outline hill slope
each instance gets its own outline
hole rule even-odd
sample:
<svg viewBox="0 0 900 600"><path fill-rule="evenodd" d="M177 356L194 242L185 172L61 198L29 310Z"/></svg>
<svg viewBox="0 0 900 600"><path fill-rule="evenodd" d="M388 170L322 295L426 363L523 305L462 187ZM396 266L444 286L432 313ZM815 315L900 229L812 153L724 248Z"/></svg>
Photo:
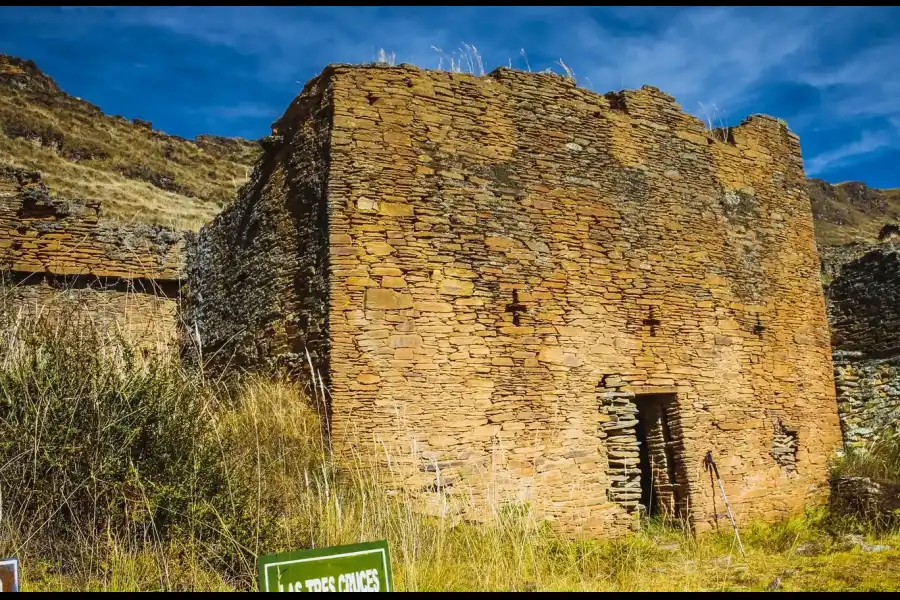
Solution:
<svg viewBox="0 0 900 600"><path fill-rule="evenodd" d="M852 242L873 243L877 241L878 233L885 224L900 222L900 189L877 189L871 188L860 182L846 182L833 185L819 179L808 179L808 189L814 215L817 241L820 247L831 246Z"/></svg>
<svg viewBox="0 0 900 600"><path fill-rule="evenodd" d="M240 139L201 135L192 141L152 130L151 124L137 119L130 121L122 117L105 115L98 107L65 93L31 61L0 54L0 163L41 172L50 189L61 196L100 201L104 218L166 225L181 229L195 229L210 219L234 196L236 191L246 180L259 152L258 144Z"/></svg>

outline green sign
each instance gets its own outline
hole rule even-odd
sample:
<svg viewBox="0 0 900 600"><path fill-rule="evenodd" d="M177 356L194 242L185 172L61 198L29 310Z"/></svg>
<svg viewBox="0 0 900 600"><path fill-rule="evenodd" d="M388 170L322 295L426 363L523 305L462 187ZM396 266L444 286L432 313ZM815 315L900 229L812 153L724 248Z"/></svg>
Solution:
<svg viewBox="0 0 900 600"><path fill-rule="evenodd" d="M259 557L258 566L260 591L289 592L393 592L393 587L387 541L374 542L286 553Z"/></svg>

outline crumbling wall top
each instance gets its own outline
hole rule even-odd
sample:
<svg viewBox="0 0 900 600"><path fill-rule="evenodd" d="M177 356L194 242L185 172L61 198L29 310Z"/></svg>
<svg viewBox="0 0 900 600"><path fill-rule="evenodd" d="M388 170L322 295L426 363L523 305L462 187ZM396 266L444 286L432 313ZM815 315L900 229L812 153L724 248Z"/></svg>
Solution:
<svg viewBox="0 0 900 600"><path fill-rule="evenodd" d="M578 86L576 79L551 72L530 72L501 66L482 76L467 73L433 69L426 69L410 64L389 65L384 63L355 64L334 63L328 65L304 86L304 91L324 79L363 72L370 78L383 80L387 83L404 83L407 75L430 78L435 81L468 80L474 85L509 84L523 82L530 86L541 88L558 88L560 97L567 92L574 92L590 103L616 110L626 110L629 103L654 105L663 112L670 111L677 114L685 124L689 122L698 133L707 135L711 143L721 142L735 144L734 133L758 140L762 138L788 136L794 141L792 151L799 155L799 137L788 128L785 121L779 118L762 114L749 115L737 125L725 128L725 136L715 130L709 131L707 125L700 119L684 111L673 96L652 85L645 85L638 89L629 89L599 93ZM298 98L304 96L302 91Z"/></svg>
<svg viewBox="0 0 900 600"><path fill-rule="evenodd" d="M182 234L168 228L141 224L123 226L100 219L100 204L54 198L48 192L39 173L10 167L0 167L0 232L4 233L0 243L0 270L22 273L41 273L53 275L83 275L132 279L179 280L182 266L181 252L184 240Z"/></svg>

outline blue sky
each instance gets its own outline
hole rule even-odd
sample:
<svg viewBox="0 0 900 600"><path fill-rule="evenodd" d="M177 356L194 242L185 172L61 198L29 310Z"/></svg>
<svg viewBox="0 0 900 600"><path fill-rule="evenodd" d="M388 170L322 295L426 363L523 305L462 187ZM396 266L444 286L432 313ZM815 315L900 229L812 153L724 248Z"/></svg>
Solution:
<svg viewBox="0 0 900 600"><path fill-rule="evenodd" d="M832 181L860 180L876 187L900 187L900 8L842 7L685 8L489 7L343 7L333 8L251 7L0 7L0 51L32 59L68 92L99 105L106 113L148 119L165 132L191 138L200 133L257 138L265 134L305 83L330 62L371 62L382 48L400 61L437 69L441 60L438 47L449 57L465 43L475 46L487 71L504 64L526 69L523 48L531 70L560 69L559 58L573 71L580 85L601 92L652 84L675 96L682 107L700 117L735 124L752 112L783 117L800 136L808 174Z"/></svg>

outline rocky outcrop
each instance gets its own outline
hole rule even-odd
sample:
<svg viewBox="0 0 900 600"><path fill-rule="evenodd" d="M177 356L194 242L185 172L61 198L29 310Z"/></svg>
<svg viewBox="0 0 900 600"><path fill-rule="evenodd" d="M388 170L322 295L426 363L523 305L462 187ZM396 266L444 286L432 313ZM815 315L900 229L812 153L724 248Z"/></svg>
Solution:
<svg viewBox="0 0 900 600"><path fill-rule="evenodd" d="M159 223L192 229L211 219L233 197L259 155L260 145L254 141L202 135L192 141L158 131L149 120L105 116L97 106L68 94L31 61L0 54L0 152L8 164L42 173L55 192L67 197L87 197L102 204L105 218L128 222ZM79 168L71 168L68 162L79 162Z"/></svg>
<svg viewBox="0 0 900 600"><path fill-rule="evenodd" d="M879 231L885 224L896 222L900 219L900 189L880 189L872 188L860 182L850 182L831 184L819 179L811 178L806 181L817 230L817 243L822 247L837 245L853 242L871 243L877 241Z"/></svg>
<svg viewBox="0 0 900 600"><path fill-rule="evenodd" d="M45 106L62 107L90 113L97 116L102 115L102 111L95 105L79 98L75 98L65 93L52 78L41 71L34 61L3 54L0 54L0 87L9 87L28 93L31 98Z"/></svg>

